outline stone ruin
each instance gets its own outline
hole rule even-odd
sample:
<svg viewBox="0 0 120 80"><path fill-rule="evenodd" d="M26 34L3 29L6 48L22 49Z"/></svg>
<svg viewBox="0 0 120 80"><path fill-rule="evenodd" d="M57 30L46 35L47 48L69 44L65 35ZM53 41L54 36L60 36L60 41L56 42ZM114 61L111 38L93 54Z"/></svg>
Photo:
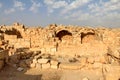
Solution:
<svg viewBox="0 0 120 80"><path fill-rule="evenodd" d="M111 28L94 28L86 27L74 26L68 25L68 26L52 24L44 28L42 27L27 27L22 24L16 23L12 24L14 25L8 26L0 26L0 69L1 69L6 65L14 65L19 68L35 68L46 69L50 68L57 69L70 69L74 70L91 69L101 69L105 72L106 80L119 80L120 78L120 28L113 29ZM117 66L112 66L112 65L116 65Z"/></svg>

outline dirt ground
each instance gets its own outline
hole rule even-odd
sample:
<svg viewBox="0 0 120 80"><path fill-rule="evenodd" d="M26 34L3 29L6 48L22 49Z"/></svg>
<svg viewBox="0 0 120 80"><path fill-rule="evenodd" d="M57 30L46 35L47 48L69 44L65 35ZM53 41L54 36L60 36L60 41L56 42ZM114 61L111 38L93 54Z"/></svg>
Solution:
<svg viewBox="0 0 120 80"><path fill-rule="evenodd" d="M13 67L9 66L7 66L2 70L0 72L0 80L59 80L60 79L59 74L60 76L61 72L62 71L49 69L45 70L37 69L33 68L35 69L30 69L22 71L17 71L17 69Z"/></svg>
<svg viewBox="0 0 120 80"><path fill-rule="evenodd" d="M50 69L43 69L45 70L33 68L34 69L27 69L23 71L17 71L17 69L15 67L7 66L2 70L0 72L0 80L84 80L82 79L87 78L89 80L104 80L103 77L101 70L61 70L59 69L60 70Z"/></svg>

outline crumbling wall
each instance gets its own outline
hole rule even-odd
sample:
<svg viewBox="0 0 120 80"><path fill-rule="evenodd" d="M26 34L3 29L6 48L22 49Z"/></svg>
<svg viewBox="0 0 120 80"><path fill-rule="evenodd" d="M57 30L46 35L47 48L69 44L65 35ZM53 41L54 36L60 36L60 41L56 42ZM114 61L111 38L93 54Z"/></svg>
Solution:
<svg viewBox="0 0 120 80"><path fill-rule="evenodd" d="M9 27L5 27L5 26L0 28L1 34L2 36L3 34L3 40L7 41L10 43L7 45L12 45L16 48L36 48L40 49L43 53L49 54L60 55L70 55L75 56L73 55L90 56L94 56L98 54L99 55L103 54L107 54L108 48L108 47L112 49L114 46L114 50L112 50L112 52L119 47L120 43L119 36L119 31L111 29L101 29L103 28L96 29L90 28L78 27L59 25L54 24L44 28L37 27L32 27L30 28L18 23L15 23L15 24Z"/></svg>

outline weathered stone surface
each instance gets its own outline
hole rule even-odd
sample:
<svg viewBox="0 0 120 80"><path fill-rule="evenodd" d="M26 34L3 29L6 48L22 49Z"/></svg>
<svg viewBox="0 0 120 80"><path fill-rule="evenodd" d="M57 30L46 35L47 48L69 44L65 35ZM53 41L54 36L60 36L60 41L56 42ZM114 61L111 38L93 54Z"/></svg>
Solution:
<svg viewBox="0 0 120 80"><path fill-rule="evenodd" d="M38 61L37 59L38 63L42 64L46 64L49 60L50 59L38 59Z"/></svg>
<svg viewBox="0 0 120 80"><path fill-rule="evenodd" d="M36 66L36 64L35 63L31 63L30 66L30 68L35 68Z"/></svg>
<svg viewBox="0 0 120 80"><path fill-rule="evenodd" d="M92 69L90 70L98 69L102 69L103 65L106 64L119 65L114 62L120 63L120 53L119 49L120 45L120 29L97 28L80 27L68 26L59 25L49 26L45 28L41 28L33 27L35 28L29 27L25 27L24 25L17 23L13 24L15 25L9 26L4 26L0 27L0 49L1 47L0 56L0 61L5 60L6 63L9 63L16 64L21 67L26 67L41 69L46 69L50 68L57 69L59 68L64 69L73 69L78 70L82 68L82 70L87 69L87 70ZM110 76L112 78L119 79L118 75L116 75L120 73L118 72L117 72L116 68L112 66L115 69L109 68L111 67L106 68L106 71L104 75L106 76L105 78L109 80ZM5 51L5 50L9 50L9 54ZM19 49L22 51L17 51L15 50ZM17 57L19 53L20 57ZM0 65L1 69L3 65ZM28 52L30 49L31 53ZM116 74L114 75L112 77L112 74ZM0 64L3 64L2 61ZM60 63L60 65L57 64ZM75 56L78 55L77 57ZM52 57L55 56L54 58Z"/></svg>
<svg viewBox="0 0 120 80"><path fill-rule="evenodd" d="M61 63L59 66L59 68L63 69L67 69L76 70L82 68L81 64L79 63Z"/></svg>
<svg viewBox="0 0 120 80"><path fill-rule="evenodd" d="M36 67L37 69L41 69L42 67L43 66L39 63L36 63Z"/></svg>
<svg viewBox="0 0 120 80"><path fill-rule="evenodd" d="M87 61L89 62L87 63L94 63L95 62L94 57L88 57Z"/></svg>
<svg viewBox="0 0 120 80"><path fill-rule="evenodd" d="M103 66L103 70L105 77L106 80L119 80L120 78L120 66L115 66L108 64L107 64Z"/></svg>
<svg viewBox="0 0 120 80"><path fill-rule="evenodd" d="M58 69L58 65L51 65L51 68L54 69Z"/></svg>
<svg viewBox="0 0 120 80"><path fill-rule="evenodd" d="M33 63L37 63L38 62L37 59L33 59L32 61Z"/></svg>
<svg viewBox="0 0 120 80"><path fill-rule="evenodd" d="M81 64L81 65L85 65L87 61L87 58L85 57L81 57L79 60Z"/></svg>
<svg viewBox="0 0 120 80"><path fill-rule="evenodd" d="M58 65L58 61L52 60L51 59L50 64L54 65Z"/></svg>
<svg viewBox="0 0 120 80"><path fill-rule="evenodd" d="M86 77L81 80L90 80Z"/></svg>
<svg viewBox="0 0 120 80"><path fill-rule="evenodd" d="M93 64L93 68L102 68L102 63L98 62L96 62Z"/></svg>
<svg viewBox="0 0 120 80"><path fill-rule="evenodd" d="M50 68L50 64L48 63L46 64L42 64L42 69L46 69Z"/></svg>

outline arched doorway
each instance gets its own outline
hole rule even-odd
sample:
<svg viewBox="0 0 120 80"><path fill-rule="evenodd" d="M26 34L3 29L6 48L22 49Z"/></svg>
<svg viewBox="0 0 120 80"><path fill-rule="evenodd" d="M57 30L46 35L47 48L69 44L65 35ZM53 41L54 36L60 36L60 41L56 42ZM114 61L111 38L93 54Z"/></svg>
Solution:
<svg viewBox="0 0 120 80"><path fill-rule="evenodd" d="M63 40L68 40L72 39L72 33L66 30L63 30L59 31L56 35L56 37L60 38L58 39L62 41Z"/></svg>
<svg viewBox="0 0 120 80"><path fill-rule="evenodd" d="M89 43L95 40L95 33L91 32L85 33L82 32L81 35L81 43Z"/></svg>

